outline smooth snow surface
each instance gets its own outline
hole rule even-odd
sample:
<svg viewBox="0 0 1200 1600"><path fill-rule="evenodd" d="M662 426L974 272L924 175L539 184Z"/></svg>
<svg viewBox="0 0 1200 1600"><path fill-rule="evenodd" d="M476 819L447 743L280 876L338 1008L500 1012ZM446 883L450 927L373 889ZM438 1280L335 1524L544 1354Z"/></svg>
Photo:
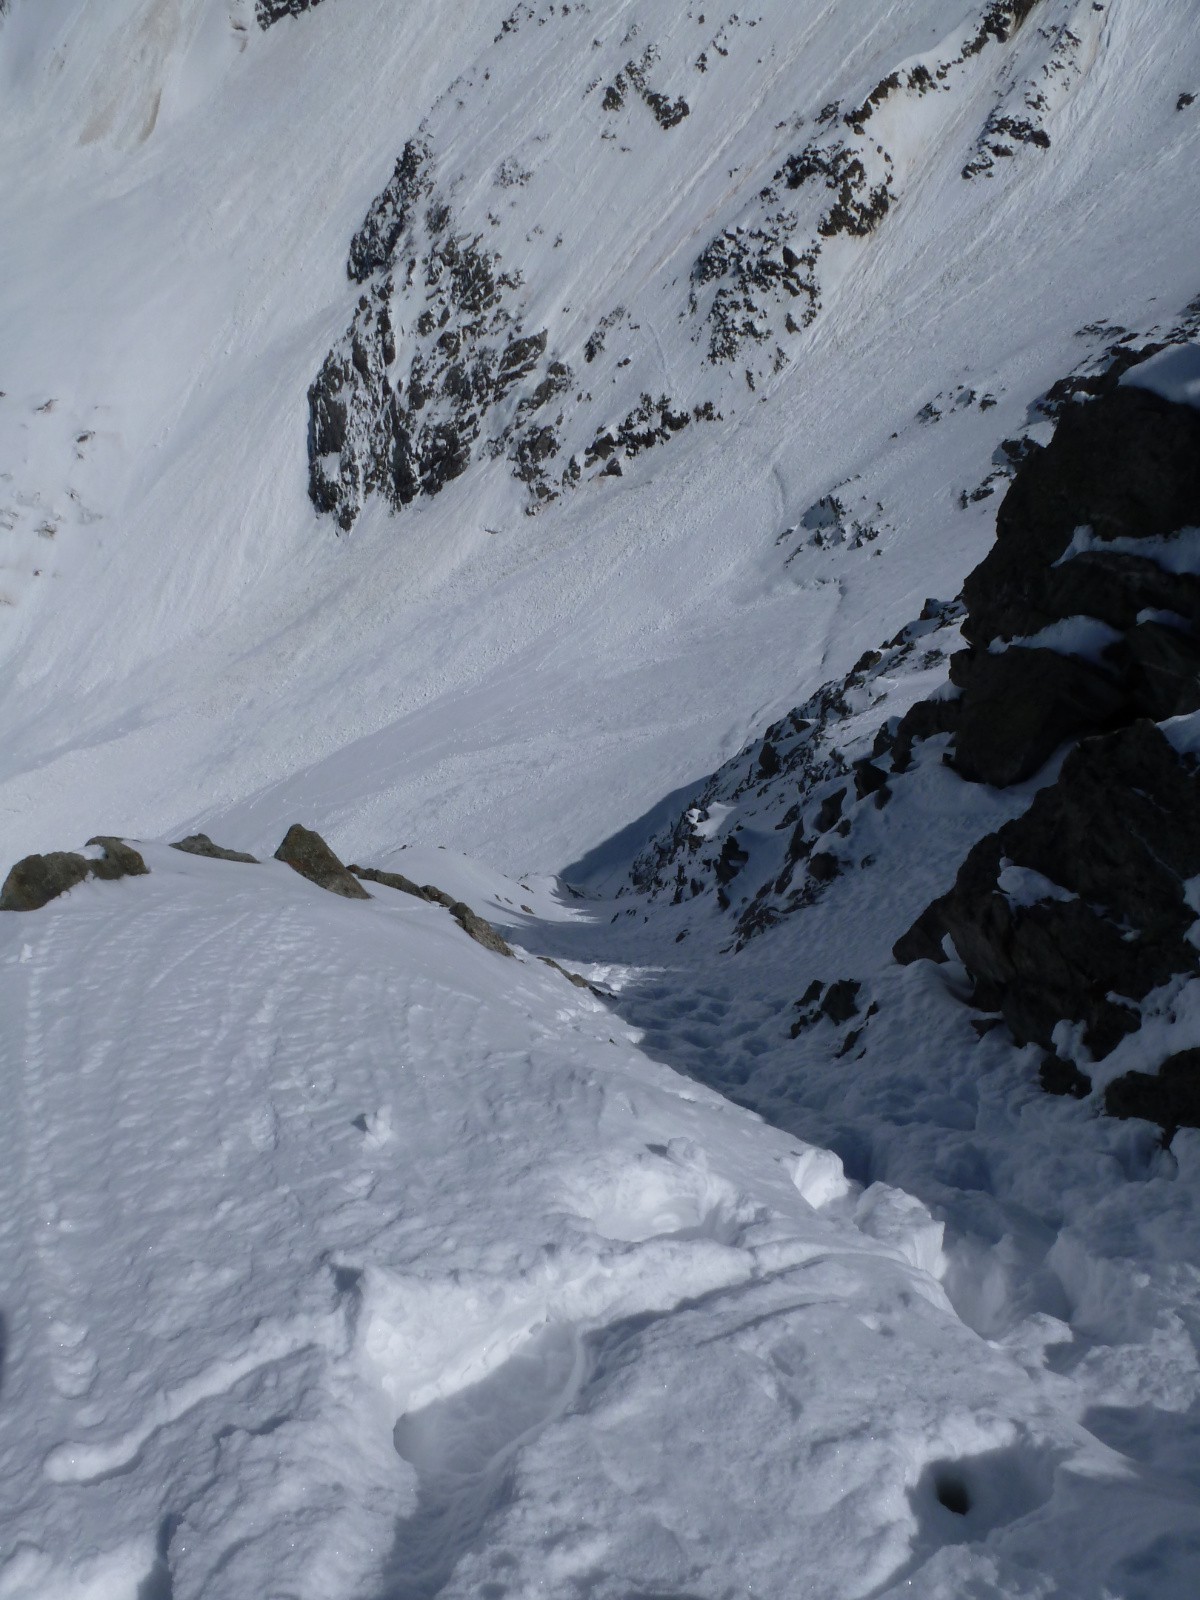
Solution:
<svg viewBox="0 0 1200 1600"><path fill-rule="evenodd" d="M700 779L960 582L990 546L1012 438L1046 442L1045 390L1123 339L1177 341L1135 380L1193 395L1200 109L1176 104L1200 76L1195 0L1039 0L1024 28L972 51L986 0L766 0L750 14L657 0L541 4L330 0L261 31L250 0L13 0L0 7L0 864L111 832L142 839L150 877L83 885L38 913L0 916L0 1600L885 1600L1194 1600L1200 1563L1200 1135L1112 1122L1036 1089L1036 1054L970 1029L953 968L897 970L887 951L970 847L1032 793L961 792L932 739L908 790L875 824L880 867L736 955L709 905L615 894L650 833L692 804ZM394 516L376 495L345 538L306 498L307 388L355 314L346 251L406 142L422 133L465 236L487 237L512 271L514 305L575 374L562 414L570 445L660 393L716 412L530 515L509 461L480 445L463 475ZM820 234L826 189L796 201L795 238L820 239L818 315L765 292L735 358L712 359L702 251L768 237L764 189L809 141L839 137L892 197L872 230ZM516 960L479 948L440 906L374 887L370 903L337 900L283 867L192 859L161 843L196 830L268 857L293 821L318 828L341 854L459 895L512 939ZM792 1038L796 1004L812 977L872 981L880 1009L860 1043L826 1020ZM1113 1072L1200 1040L1196 984L1156 996ZM946 682L941 647L880 698L851 697L855 738ZM605 112L603 89L634 58L690 115L664 129L641 97ZM1162 562L1191 561L1191 535L1163 546Z"/></svg>

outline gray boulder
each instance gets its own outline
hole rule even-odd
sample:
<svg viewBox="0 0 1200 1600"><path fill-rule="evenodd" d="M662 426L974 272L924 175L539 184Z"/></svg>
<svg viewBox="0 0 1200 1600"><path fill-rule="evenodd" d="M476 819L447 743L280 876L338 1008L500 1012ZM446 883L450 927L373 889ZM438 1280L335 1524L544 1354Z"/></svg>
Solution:
<svg viewBox="0 0 1200 1600"><path fill-rule="evenodd" d="M99 836L88 841L89 845L99 845L105 852L100 860L92 860L73 852L55 852L31 855L17 862L10 871L0 891L0 910L29 911L38 909L90 878L111 881L127 876L145 875L149 871L140 853L121 840L110 836Z"/></svg>
<svg viewBox="0 0 1200 1600"><path fill-rule="evenodd" d="M275 852L275 858L284 862L299 874L323 889L350 899L371 899L370 895L339 859L319 834L294 823Z"/></svg>

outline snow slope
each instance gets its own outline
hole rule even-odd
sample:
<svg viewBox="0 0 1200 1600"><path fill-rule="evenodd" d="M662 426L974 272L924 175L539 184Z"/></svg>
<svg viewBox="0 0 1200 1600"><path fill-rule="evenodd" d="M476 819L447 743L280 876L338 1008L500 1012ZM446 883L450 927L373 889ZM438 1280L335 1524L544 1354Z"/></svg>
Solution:
<svg viewBox="0 0 1200 1600"><path fill-rule="evenodd" d="M198 860L147 846L151 877L79 889L42 913L3 920L4 1016L22 1018L2 1139L10 1190L1 1239L9 1321L4 1410L5 1596L176 1596L779 1594L861 1596L903 1591L918 1567L923 1595L1098 1593L1129 1558L1195 1523L1194 1506L1159 1498L1155 1482L1063 1414L1061 1379L1040 1367L1025 1341L985 1341L956 1317L942 1289L941 1229L919 1203L883 1184L849 1185L838 1162L647 1059L603 1005L543 966L482 951L439 910L382 888L371 904L338 901L273 862L258 867Z"/></svg>
<svg viewBox="0 0 1200 1600"><path fill-rule="evenodd" d="M0 1228L0 1600L453 1596L708 1600L744 1594L1190 1600L1199 1545L1196 1144L1041 1095L1030 1054L972 1030L949 973L888 967L887 950L970 842L1029 798L982 791L968 813L933 754L879 824L880 870L737 954L711 907L616 891L649 841L721 770L770 724L958 586L991 544L1008 439L1049 433L1033 402L1120 337L1175 328L1196 291L1199 40L1192 3L772 0L739 17L651 0L432 9L401 0L324 0L263 28L250 0L10 0L0 28L0 863L109 832L161 841L197 829L263 854L301 817L345 855L447 888L504 926L518 959L482 951L438 908L380 888L368 905L329 897L281 866L199 861L149 842L149 878L82 885L41 912L0 918L3 1201ZM456 474L390 504L372 395L411 393L416 366L437 378L426 415L457 431ZM318 454L357 488L343 527L309 500L309 389L331 355L365 384L345 448ZM422 208L359 284L346 275L352 243L412 140L424 141ZM955 615L933 611L936 649L857 702L846 749L941 680ZM790 1036L810 978L861 980L880 1009L858 1041L827 1017ZM496 255L485 328L433 270L450 239ZM480 370L478 431L456 398L446 328ZM496 380L513 337L547 339L511 389ZM396 359L358 323L361 297L392 320ZM534 960L541 954L586 974L600 997ZM523 480L530 426L555 433ZM534 404L556 361L572 381Z"/></svg>
<svg viewBox="0 0 1200 1600"><path fill-rule="evenodd" d="M937 93L882 106L898 198L874 234L825 244L822 311L750 393L739 360L716 370L687 299L691 266L722 229L758 227L762 183L814 133L832 98L852 107L902 64L954 58L985 8L937 0L864 17L833 3L765 8L704 74L694 66L715 19L616 1L504 30L498 4L448 19L387 0L333 0L260 33L237 6L49 3L15 6L0 33L5 338L0 375L6 539L2 839L8 856L107 828L151 835L223 815L243 845L271 845L296 814L361 850L412 840L457 844L509 868L558 868L739 747L754 730L918 611L926 594L950 595L991 539L987 508L958 509L1037 394L1103 340L1102 320L1145 330L1194 295L1195 211L1178 200L1194 161L1197 118L1174 99L1200 66L1189 0L1158 0L1150 27L1138 8L1049 5L1044 39L1035 20L955 67ZM521 316L552 339L598 397L571 424L583 439L607 392L617 419L649 388L722 412L529 518L508 461L486 461L396 516L375 496L346 540L306 500L306 391L362 292L344 276L349 243L402 149L425 123L438 147L438 177L463 211L461 228L502 235L504 262L525 276ZM1074 18L1085 47L1043 112L1052 147L1025 144L972 181L961 175L997 102L1054 56L1054 41ZM640 101L605 114L584 91L625 59L634 22L696 108L665 131ZM857 553L797 557L775 542L821 496L857 475L880 538ZM634 323L589 367L578 346L620 304ZM999 401L950 413L932 430L913 421L925 403L966 389ZM541 150L529 184L495 185L500 165Z"/></svg>

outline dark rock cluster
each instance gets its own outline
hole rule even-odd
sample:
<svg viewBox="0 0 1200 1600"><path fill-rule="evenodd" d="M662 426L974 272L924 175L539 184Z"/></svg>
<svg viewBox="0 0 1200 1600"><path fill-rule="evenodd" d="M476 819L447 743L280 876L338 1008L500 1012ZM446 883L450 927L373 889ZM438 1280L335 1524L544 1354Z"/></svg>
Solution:
<svg viewBox="0 0 1200 1600"><path fill-rule="evenodd" d="M322 0L256 0L255 15L260 28L265 31L275 23L289 16L297 16L320 4ZM0 12L4 5L0 0Z"/></svg>
<svg viewBox="0 0 1200 1600"><path fill-rule="evenodd" d="M675 127L691 113L688 102L682 96L673 100L650 86L647 76L657 58L657 52L651 46L639 61L630 61L606 89L602 101L603 110L613 112L621 110L631 89L640 97L664 131Z"/></svg>
<svg viewBox="0 0 1200 1600"><path fill-rule="evenodd" d="M1027 812L973 847L949 892L934 901L894 947L897 960L946 959L947 937L974 984L974 1006L1001 1015L1017 1041L1049 1050L1041 1082L1056 1093L1087 1094L1091 1082L1059 1030L1063 1023L1081 1040L1083 1068L1104 1058L1141 1025L1143 1001L1176 978L1200 973L1187 881L1200 874L1200 771L1193 756L1179 751L1158 725L1200 706L1200 411L1110 380L1091 402L1064 405L1053 441L1023 460L997 518L997 544L964 584L966 649L950 662L960 698L916 705L895 730L893 765L908 763L913 741L938 731L952 734L948 759L967 780L1005 786L1033 777L1062 745L1072 746L1057 777L1037 793ZM1164 1126L1195 1119L1185 1051L1171 1077L1145 1093L1126 1077L1110 1085L1105 1103L1119 1115L1172 1101ZM1090 629L1091 648L1069 648Z"/></svg>
<svg viewBox="0 0 1200 1600"><path fill-rule="evenodd" d="M974 1006L1003 1015L1016 1041L1054 1048L1054 1032L1063 1019L1083 1025L1083 1042L1094 1059L1102 1059L1141 1024L1136 1003L1177 974L1200 970L1200 954L1187 938L1196 916L1186 900L1186 881L1200 873L1200 776L1193 763L1180 757L1156 725L1143 719L1113 734L1083 740L1069 755L1057 780L1038 792L1027 812L979 842L969 853L950 892L934 902L894 947L901 963L923 957L943 962L946 935L975 982Z"/></svg>
<svg viewBox="0 0 1200 1600"><path fill-rule="evenodd" d="M451 208L434 195L427 146L411 140L351 244L347 273L365 286L347 334L326 358L309 391L309 495L315 507L349 530L370 493L379 493L397 510L422 495L433 496L467 469L487 421L508 401L495 435L486 444L491 455L510 451L518 473L537 499L546 496L543 466L557 418L548 407L570 382L570 371L560 362L546 360L546 332L524 332L511 298L520 281L503 271L498 256L456 229ZM398 300L422 306L400 341L392 310Z"/></svg>
<svg viewBox="0 0 1200 1600"><path fill-rule="evenodd" d="M996 545L963 585L967 614L962 630L969 648L952 659L951 680L962 692L957 700L937 704L938 731L954 728L953 763L966 778L1003 787L1032 777L1065 741L1122 727L1143 716L1154 721L1200 709L1200 573L1185 530L1200 526L1200 411L1168 402L1146 389L1114 385L1092 404L1066 407L1050 445L1024 459L998 512ZM1080 627L1079 618L1093 624L1094 648L1081 653L1045 634L1057 623ZM913 708L903 738L930 713Z"/></svg>

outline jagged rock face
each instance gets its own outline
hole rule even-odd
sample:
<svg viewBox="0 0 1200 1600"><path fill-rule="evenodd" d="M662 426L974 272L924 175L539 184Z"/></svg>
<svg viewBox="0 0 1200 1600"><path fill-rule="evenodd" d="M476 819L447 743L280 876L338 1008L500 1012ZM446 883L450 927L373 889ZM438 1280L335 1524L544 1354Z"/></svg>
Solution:
<svg viewBox="0 0 1200 1600"><path fill-rule="evenodd" d="M794 19L785 6L756 18L729 17L696 48L696 13L681 14L649 39L638 22L608 30L584 7L517 5L484 53L467 67L406 144L349 246L348 277L360 289L344 335L330 351L309 390L309 492L314 507L348 531L372 495L398 511L490 461L505 463L531 512L586 484L622 477L630 460L697 425L729 419L798 359L806 330L898 205L940 130L960 139L963 99L979 93L979 60L993 61L1003 108L1020 91L1020 111L974 123L963 155L973 159L987 139L1014 138L1034 151L1050 141L1040 128L1074 69L1062 63L1085 48L1099 22L1070 0L1008 0L976 7L956 37L929 53L918 16L896 22L896 69L859 83L841 68L822 95L790 89L780 63L798 50ZM543 101L539 72L562 76L562 35L576 43L579 103L571 118L521 126L511 107ZM729 121L725 82L753 104L766 157L722 174ZM713 229L702 242L670 197L693 191ZM470 149L464 118L505 129L495 152ZM591 192L603 212L605 249L597 249ZM644 193L644 173L657 177L652 204L624 192ZM1035 10L1046 19L1037 30L1021 27Z"/></svg>
<svg viewBox="0 0 1200 1600"><path fill-rule="evenodd" d="M974 1004L1001 1013L1017 1041L1060 1050L1047 1058L1040 1077L1051 1092L1082 1095L1091 1090L1087 1072L1063 1056L1062 1023L1079 1026L1086 1063L1104 1058L1141 1025L1140 1005L1156 988L1200 970L1187 882L1200 872L1200 780L1194 760L1180 756L1156 723L1200 709L1200 412L1141 388L1116 386L1117 368L1087 403L1065 400L1052 442L1023 460L997 518L997 544L964 585L966 650L950 663L960 699L914 707L899 727L895 748L948 726L953 734L953 765L967 779L1003 786L1032 777L1061 744L1083 738L1025 814L979 842L966 857L952 890L933 903L894 947L897 961L944 960L947 936L975 985ZM1186 1063L1168 1082L1133 1074L1112 1086L1106 1104L1117 1115L1150 1115L1167 1126L1187 1120L1194 1092Z"/></svg>
<svg viewBox="0 0 1200 1600"><path fill-rule="evenodd" d="M1139 716L1158 720L1200 708L1200 541L1192 530L1200 525L1200 412L1142 389L1110 384L1098 399L1066 405L1051 443L1023 458L997 516L997 543L964 584L964 636L970 647L952 662L951 679L963 691L945 720L954 730L954 764L966 778L1003 787L1032 777L1065 741L1124 726ZM1057 624L1079 631L1081 618L1092 647L1072 649L1071 634L1045 635Z"/></svg>
<svg viewBox="0 0 1200 1600"><path fill-rule="evenodd" d="M1016 478L1000 513L997 544L965 586L967 609L927 607L925 616L748 746L701 789L690 807L635 860L631 887L680 902L709 893L723 910L738 905L732 949L841 887L887 841L872 813L898 794L911 803L910 770L919 763L946 763L965 779L1005 786L1034 775L1054 752L1081 739L1031 805L970 849L949 892L936 899L894 947L898 962L958 957L973 982L972 1003L1004 1021L1018 1044L1038 1043L1047 1053L1040 1079L1051 1092L1087 1096L1091 1064L1110 1055L1176 987L1200 976L1192 886L1200 871L1200 769L1157 725L1200 708L1200 413L1142 389L1117 387L1122 372L1160 346L1143 347L1041 402L1061 416L1050 445L1014 451ZM1194 1100L1191 1055L1186 1051L1166 1081L1128 1074L1107 1100L1116 1115L1151 1115L1168 1128L1187 1122ZM949 656L949 683L881 726L867 756L862 725L869 705L886 705L889 685L915 666L932 666L960 629L969 646ZM791 1030L796 1036L824 1013L811 989ZM814 507L808 522L819 529L842 515L833 505ZM924 755L917 746L940 735L941 747ZM1192 307L1177 342L1195 332Z"/></svg>
<svg viewBox="0 0 1200 1600"><path fill-rule="evenodd" d="M1017 1041L1053 1048L1055 1028L1063 1021L1083 1023L1085 1045L1100 1060L1141 1023L1135 1003L1177 974L1200 972L1200 951L1187 939L1196 917L1187 900L1186 881L1200 872L1200 778L1193 764L1180 757L1153 723L1141 721L1115 734L1085 740L1068 758L1057 781L1038 793L1027 813L977 843L964 862L952 891L934 903L895 947L896 960L945 959L942 942L948 934L976 986L975 1005L1002 1013Z"/></svg>
<svg viewBox="0 0 1200 1600"><path fill-rule="evenodd" d="M1171 403L1145 389L1115 386L1090 404L1064 407L1052 442L1022 463L997 515L997 542L964 584L964 636L974 647L1034 634L1052 622L1085 612L1117 628L1128 628L1146 605L1173 609L1200 623L1200 577L1165 572L1156 561L1122 552L1116 541L1159 539L1200 523L1200 411ZM1081 526L1091 528L1096 544L1081 554L1067 555L1074 535Z"/></svg>

